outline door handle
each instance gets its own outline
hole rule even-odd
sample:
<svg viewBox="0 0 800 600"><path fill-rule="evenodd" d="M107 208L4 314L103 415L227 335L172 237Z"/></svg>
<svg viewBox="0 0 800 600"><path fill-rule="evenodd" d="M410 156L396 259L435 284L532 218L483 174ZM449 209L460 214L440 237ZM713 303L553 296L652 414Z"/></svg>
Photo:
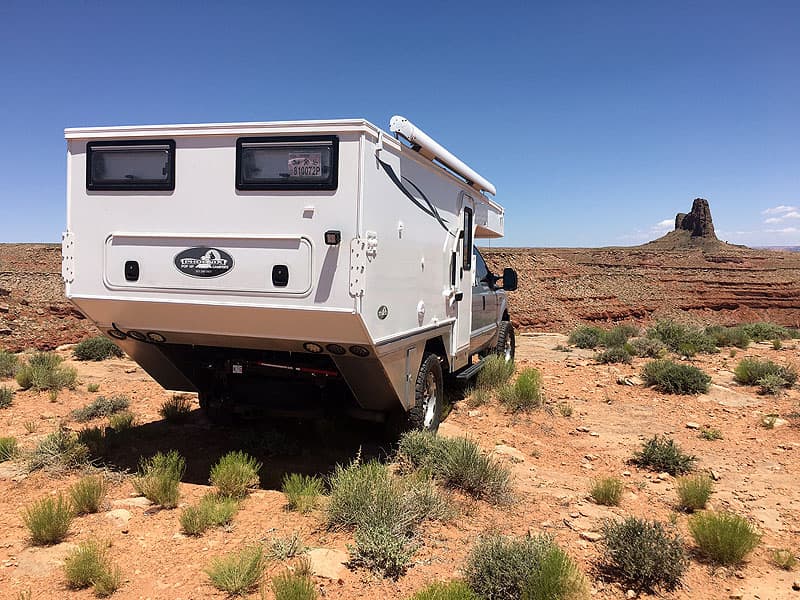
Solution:
<svg viewBox="0 0 800 600"><path fill-rule="evenodd" d="M487 309L486 308L486 299L485 294L483 297L482 295L483 306L483 310Z"/></svg>

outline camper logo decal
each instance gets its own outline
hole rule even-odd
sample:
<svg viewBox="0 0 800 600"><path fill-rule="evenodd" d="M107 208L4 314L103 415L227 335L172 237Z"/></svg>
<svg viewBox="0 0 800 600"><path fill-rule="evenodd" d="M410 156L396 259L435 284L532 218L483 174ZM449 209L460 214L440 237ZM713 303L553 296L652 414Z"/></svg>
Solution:
<svg viewBox="0 0 800 600"><path fill-rule="evenodd" d="M196 247L184 250L175 256L174 263L178 270L189 276L206 278L217 277L225 274L233 268L233 257L225 251L214 248L202 247Z"/></svg>

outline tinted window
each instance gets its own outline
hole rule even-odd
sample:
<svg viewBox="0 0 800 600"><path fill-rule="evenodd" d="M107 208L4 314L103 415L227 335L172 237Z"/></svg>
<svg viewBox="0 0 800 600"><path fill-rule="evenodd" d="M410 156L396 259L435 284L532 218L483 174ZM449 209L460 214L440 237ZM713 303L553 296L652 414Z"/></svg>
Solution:
<svg viewBox="0 0 800 600"><path fill-rule="evenodd" d="M237 142L237 163L236 188L242 190L313 189L337 189L338 138L334 136L317 136L312 138L304 137L240 138Z"/></svg>
<svg viewBox="0 0 800 600"><path fill-rule="evenodd" d="M115 142L91 142L87 144L87 190L174 190L175 158L175 143L171 140L132 140Z"/></svg>
<svg viewBox="0 0 800 600"><path fill-rule="evenodd" d="M462 240L463 244L462 248L463 262L462 266L465 271L471 270L472 262L473 236L472 226L473 222L473 210L468 207L464 207L464 228Z"/></svg>
<svg viewBox="0 0 800 600"><path fill-rule="evenodd" d="M477 285L487 284L486 280L488 273L488 269L483 258L476 248L474 250L475 256L476 272L476 276L475 280Z"/></svg>

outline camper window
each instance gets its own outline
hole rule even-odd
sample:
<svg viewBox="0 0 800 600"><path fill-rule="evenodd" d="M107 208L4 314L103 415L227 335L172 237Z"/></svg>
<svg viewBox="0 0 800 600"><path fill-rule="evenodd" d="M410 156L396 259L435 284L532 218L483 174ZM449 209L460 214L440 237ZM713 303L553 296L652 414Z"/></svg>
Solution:
<svg viewBox="0 0 800 600"><path fill-rule="evenodd" d="M338 164L338 138L334 136L293 137L241 138L237 140L236 169L236 188L240 190L276 190L287 189L310 190L333 190L337 188Z"/></svg>
<svg viewBox="0 0 800 600"><path fill-rule="evenodd" d="M462 239L462 248L463 264L462 266L465 271L471 271L473 246L473 210L468 207L464 207L464 235Z"/></svg>
<svg viewBox="0 0 800 600"><path fill-rule="evenodd" d="M175 142L171 140L129 140L127 141L106 141L88 142L87 147L87 176L86 185L88 190L175 190Z"/></svg>

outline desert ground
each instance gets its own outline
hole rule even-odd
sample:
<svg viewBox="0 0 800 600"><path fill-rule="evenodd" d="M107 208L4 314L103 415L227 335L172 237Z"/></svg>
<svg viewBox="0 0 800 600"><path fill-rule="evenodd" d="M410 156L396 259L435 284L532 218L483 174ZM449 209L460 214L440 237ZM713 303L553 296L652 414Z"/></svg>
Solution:
<svg viewBox="0 0 800 600"><path fill-rule="evenodd" d="M731 510L752 520L763 534L762 542L740 568L716 568L694 558L681 588L659 594L663 598L796 598L792 585L798 574L781 570L770 563L772 548L797 548L800 525L800 492L797 486L800 418L796 388L776 397L758 395L755 389L734 384L732 368L741 357L760 356L784 364L797 363L798 349L791 341L777 351L768 343L755 344L732 359L727 351L692 359L714 379L709 393L697 396L667 396L640 385L636 377L645 359L634 359L633 365L600 365L590 350L559 351L554 348L567 342L563 334L521 334L517 350L517 369L532 366L543 372L546 407L526 414L509 414L494 401L472 409L465 399L455 402L439 433L445 436L467 435L512 468L515 498L510 506L498 506L455 494L456 519L424 525L421 536L423 543L407 573L395 582L345 565L352 533L327 530L323 509L305 516L288 510L279 483L285 472L324 473L358 455L385 457L390 451L374 426L346 423L311 426L279 421L224 428L210 425L195 403L187 423L170 425L157 414L162 402L171 396L125 357L96 363L72 362L69 346L58 350L79 373L79 386L52 399L47 393L17 391L12 407L0 410L1 434L16 436L25 450L62 425L73 430L105 423L104 419L78 424L70 414L99 395L128 395L138 423L123 444L113 447L100 467L113 481L101 513L76 518L65 541L47 548L30 544L20 513L35 499L65 491L81 476L81 472L27 472L22 461L0 462L0 596L12 599L29 590L32 598L90 598L92 592L67 589L60 562L76 544L91 537L109 541L111 556L123 570L124 584L114 598L222 598L203 572L213 558L250 544L298 534L304 544L315 554L319 573L313 580L326 598L405 598L429 582L457 578L467 552L480 534L491 530L512 534L548 532L579 564L590 579L591 592L595 598L625 598L628 590L605 578L598 566L599 546L596 535L604 519L633 515L673 522L691 548L684 513L677 511L674 478L635 468L627 459L653 434L667 434L698 459L698 468L717 477L711 507ZM199 538L182 535L178 519L181 508L208 492L208 469L224 451L240 447L263 461L261 486L246 499L230 527L211 529ZM188 460L178 509L160 509L136 497L130 479L139 458L174 447ZM594 477L618 475L626 485L621 505L609 508L594 504L586 495ZM700 438L697 426L718 428L724 439L711 441ZM771 430L760 425L765 414L779 414L782 420ZM290 561L274 561L268 572L280 572ZM567 404L574 410L568 418L555 407ZM89 384L100 386L96 394L86 391Z"/></svg>

